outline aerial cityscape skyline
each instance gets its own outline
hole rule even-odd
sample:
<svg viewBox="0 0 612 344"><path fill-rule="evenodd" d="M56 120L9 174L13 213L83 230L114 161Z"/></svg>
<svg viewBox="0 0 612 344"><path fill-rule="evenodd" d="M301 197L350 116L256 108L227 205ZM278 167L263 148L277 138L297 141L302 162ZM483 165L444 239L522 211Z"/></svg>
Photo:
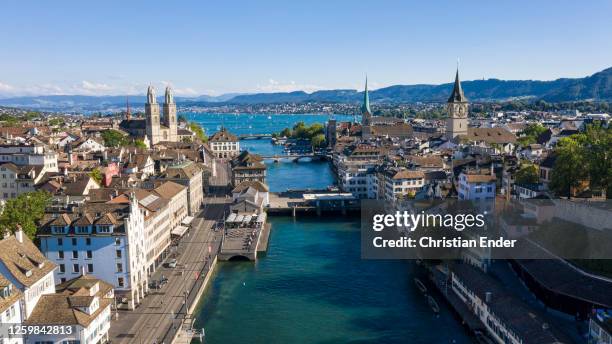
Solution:
<svg viewBox="0 0 612 344"><path fill-rule="evenodd" d="M439 5L420 3L391 2L373 6L340 1L329 3L290 4L271 1L263 3L161 5L106 3L92 7L76 3L58 10L49 4L12 3L6 6L7 13L28 13L28 21L9 15L1 25L0 37L4 43L0 71L0 97L58 94L108 95L141 94L149 83L161 88L172 84L178 96L217 95L228 93L282 92L300 90L308 92L325 89L360 89L366 72L370 77L371 90L397 84L445 84L459 56L464 80L488 78L550 80L562 77L583 77L610 67L612 48L603 43L612 35L612 27L604 25L612 5L605 1L588 3L564 2L560 4L519 2L490 4L480 1L458 4L449 2Z"/></svg>

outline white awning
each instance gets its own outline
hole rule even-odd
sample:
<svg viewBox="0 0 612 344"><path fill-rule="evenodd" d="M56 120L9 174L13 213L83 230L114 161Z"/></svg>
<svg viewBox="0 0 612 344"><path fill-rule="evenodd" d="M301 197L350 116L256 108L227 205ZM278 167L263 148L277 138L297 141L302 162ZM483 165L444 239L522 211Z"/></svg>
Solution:
<svg viewBox="0 0 612 344"><path fill-rule="evenodd" d="M235 222L239 223L243 222L244 216L245 215L237 215L234 221Z"/></svg>
<svg viewBox="0 0 612 344"><path fill-rule="evenodd" d="M234 222L234 221L236 218L237 214L236 213L232 213L227 217L226 222Z"/></svg>
<svg viewBox="0 0 612 344"><path fill-rule="evenodd" d="M181 224L186 225L190 225L194 219L195 218L191 216L187 216L182 220Z"/></svg>
<svg viewBox="0 0 612 344"><path fill-rule="evenodd" d="M188 227L182 226L178 226L172 230L171 233L173 235L179 236L183 236L186 232L188 229Z"/></svg>
<svg viewBox="0 0 612 344"><path fill-rule="evenodd" d="M252 218L252 216L250 215L245 215L243 219L243 222L246 223L250 223L250 222Z"/></svg>

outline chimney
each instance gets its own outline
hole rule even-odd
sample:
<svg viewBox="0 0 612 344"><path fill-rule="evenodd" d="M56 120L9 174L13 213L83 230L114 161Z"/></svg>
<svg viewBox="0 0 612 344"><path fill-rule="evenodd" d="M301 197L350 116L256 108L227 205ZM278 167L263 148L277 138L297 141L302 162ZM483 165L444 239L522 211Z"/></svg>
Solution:
<svg viewBox="0 0 612 344"><path fill-rule="evenodd" d="M17 224L17 229L15 232L15 236L18 242L23 243L24 235L24 233L22 229L21 225Z"/></svg>

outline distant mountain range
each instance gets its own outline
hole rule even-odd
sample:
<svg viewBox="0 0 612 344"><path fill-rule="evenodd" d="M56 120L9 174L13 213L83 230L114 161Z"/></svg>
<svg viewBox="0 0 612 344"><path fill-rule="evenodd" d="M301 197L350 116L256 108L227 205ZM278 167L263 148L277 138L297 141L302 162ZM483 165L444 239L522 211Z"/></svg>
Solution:
<svg viewBox="0 0 612 344"><path fill-rule="evenodd" d="M612 101L612 67L583 78L563 78L550 81L524 80L503 80L495 79L463 81L462 85L465 93L470 101L502 101L521 98L538 99L554 102L585 100L599 100ZM326 90L307 93L302 91L273 93L239 94L226 94L219 96L175 97L179 106L233 104L237 105L283 103L322 102L345 103L356 103L362 100L363 92L352 90ZM0 106L24 107L45 110L70 111L101 111L125 107L126 96L55 95L53 96L35 96L0 99ZM452 83L437 85L424 84L410 85L395 85L370 91L370 99L374 102L397 103L432 102L443 102L447 100L452 88ZM130 96L130 105L136 107L142 107L146 96L142 96Z"/></svg>

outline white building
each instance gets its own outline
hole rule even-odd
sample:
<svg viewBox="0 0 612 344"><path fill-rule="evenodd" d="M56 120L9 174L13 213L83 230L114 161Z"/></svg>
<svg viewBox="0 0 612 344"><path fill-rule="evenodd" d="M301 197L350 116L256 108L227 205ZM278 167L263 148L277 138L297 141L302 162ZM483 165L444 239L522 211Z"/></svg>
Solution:
<svg viewBox="0 0 612 344"><path fill-rule="evenodd" d="M11 162L17 166L30 165L43 166L43 171L58 172L58 165L57 158L58 156L56 152L47 148L43 145L39 144L35 145L27 144L20 144L16 145L0 145L0 162Z"/></svg>
<svg viewBox="0 0 612 344"><path fill-rule="evenodd" d="M192 216L199 211L204 199L203 178L202 168L199 164L188 160L169 167L159 176L159 180L170 181L186 186L188 188L187 192L189 207L189 215Z"/></svg>
<svg viewBox="0 0 612 344"><path fill-rule="evenodd" d="M23 324L27 326L59 326L64 328L64 333L53 334L49 333L42 335L31 334L27 336L28 343L100 343L108 341L108 333L111 323L111 307L114 297L112 285L88 275L84 275L75 279L68 281L57 286L58 293L44 295L29 318Z"/></svg>
<svg viewBox="0 0 612 344"><path fill-rule="evenodd" d="M41 179L43 174L40 166L18 166L10 162L8 163L0 163L0 201L14 198L23 193L35 191L34 185Z"/></svg>
<svg viewBox="0 0 612 344"><path fill-rule="evenodd" d="M209 138L209 144L210 148L214 154L218 158L230 158L234 157L238 155L240 151L240 145L238 137L237 137L229 132L224 128Z"/></svg>
<svg viewBox="0 0 612 344"><path fill-rule="evenodd" d="M386 180L384 180L385 190L384 194L386 200L393 201L404 198L412 198L416 193L422 189L425 184L425 176L423 171L400 169L401 170L391 169L382 174Z"/></svg>
<svg viewBox="0 0 612 344"><path fill-rule="evenodd" d="M496 177L488 174L467 174L463 172L458 176L458 196L459 200L479 200L492 199L495 197L496 187Z"/></svg>
<svg viewBox="0 0 612 344"><path fill-rule="evenodd" d="M21 324L23 320L21 305L23 295L21 291L14 287L14 285L7 279L4 276L0 275L0 324ZM11 336L4 330L0 332L0 344L20 344L24 342L21 336Z"/></svg>
<svg viewBox="0 0 612 344"><path fill-rule="evenodd" d="M10 283L23 294L22 313L25 319L30 315L42 295L54 293L55 287L54 270L56 270L56 266L53 262L48 260L26 235L23 231L19 230L13 235L6 236L0 242L0 275L4 276Z"/></svg>
<svg viewBox="0 0 612 344"><path fill-rule="evenodd" d="M40 241L41 250L47 258L58 265L55 274L56 279L63 282L80 276L84 272L112 284L121 306L125 305L130 309L140 302L148 288L147 259L145 228L145 217L134 194L130 194L128 203L85 203L78 208L67 211L46 214L43 225L39 230L37 235Z"/></svg>

